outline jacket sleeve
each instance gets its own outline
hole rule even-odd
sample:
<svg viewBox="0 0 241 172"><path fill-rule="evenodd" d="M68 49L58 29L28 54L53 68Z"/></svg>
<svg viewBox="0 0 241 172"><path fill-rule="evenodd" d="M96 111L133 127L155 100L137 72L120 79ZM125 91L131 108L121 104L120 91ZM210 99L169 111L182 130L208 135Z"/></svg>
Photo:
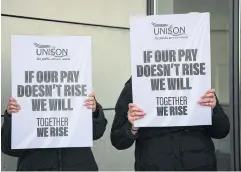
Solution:
<svg viewBox="0 0 241 172"><path fill-rule="evenodd" d="M217 96L215 94L216 98L216 105L214 109L213 108L212 121L212 125L208 127L208 131L211 137L215 139L220 139L224 138L229 134L230 128L230 123L228 118L223 109L219 103Z"/></svg>
<svg viewBox="0 0 241 172"><path fill-rule="evenodd" d="M98 102L97 105L97 109L96 111L92 113L93 117L93 140L97 140L101 138L103 135L106 129L107 121L104 115L104 113L102 107Z"/></svg>
<svg viewBox="0 0 241 172"><path fill-rule="evenodd" d="M15 157L20 157L25 150L23 149L11 149L11 128L12 118L11 118L12 116L5 111L4 116L4 122L2 126L1 133L1 149L4 154Z"/></svg>
<svg viewBox="0 0 241 172"><path fill-rule="evenodd" d="M128 104L131 103L132 103L132 89L131 82L127 82L125 86L120 95L116 104L115 111L115 115L111 130L111 142L114 147L119 150L127 149L128 148L132 146L137 136L137 135L134 136L131 132L131 125L128 120L127 116L128 108Z"/></svg>

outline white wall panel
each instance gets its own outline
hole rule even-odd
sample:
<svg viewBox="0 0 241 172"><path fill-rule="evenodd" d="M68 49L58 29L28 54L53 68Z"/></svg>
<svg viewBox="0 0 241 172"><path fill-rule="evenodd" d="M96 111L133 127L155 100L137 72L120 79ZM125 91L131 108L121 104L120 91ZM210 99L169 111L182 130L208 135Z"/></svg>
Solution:
<svg viewBox="0 0 241 172"><path fill-rule="evenodd" d="M63 20L77 22L90 23L94 24L109 25L127 27L129 26L129 16L138 14L145 15L146 13L146 0L1 0L2 6L2 13L7 14L18 15L31 17L44 18L59 20Z"/></svg>
<svg viewBox="0 0 241 172"><path fill-rule="evenodd" d="M98 27L65 24L33 20L29 20L5 17L1 17L2 21L2 72L2 108L6 108L7 100L11 94L11 66L10 41L11 35L18 34L25 35L77 35L75 36L84 35L92 36L92 47L93 69L93 87L98 101L106 108L113 108L121 91L125 82L130 76L130 55L129 34L129 30L113 29Z"/></svg>
<svg viewBox="0 0 241 172"><path fill-rule="evenodd" d="M112 111L105 111L105 115L108 121L108 123L105 134L104 135L101 139L94 142L94 146L93 146L92 150L96 159L96 161L99 167L99 171L133 171L134 169L134 142L133 146L128 149L122 150L118 150L112 146L110 139L110 136L111 128L114 118L115 113L112 109Z"/></svg>

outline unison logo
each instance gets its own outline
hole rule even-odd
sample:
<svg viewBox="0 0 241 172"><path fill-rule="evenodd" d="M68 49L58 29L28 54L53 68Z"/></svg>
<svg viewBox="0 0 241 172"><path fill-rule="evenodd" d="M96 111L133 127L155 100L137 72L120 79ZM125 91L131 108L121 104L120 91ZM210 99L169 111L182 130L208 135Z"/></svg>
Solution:
<svg viewBox="0 0 241 172"><path fill-rule="evenodd" d="M154 35L159 36L166 36L177 37L179 36L186 35L186 28L184 27L176 26L165 24L159 24L152 22Z"/></svg>
<svg viewBox="0 0 241 172"><path fill-rule="evenodd" d="M52 47L54 46L47 45L43 45L36 43L34 43L35 47L37 48L36 50L36 54L39 56L54 57L64 57L68 56L68 49L58 48Z"/></svg>

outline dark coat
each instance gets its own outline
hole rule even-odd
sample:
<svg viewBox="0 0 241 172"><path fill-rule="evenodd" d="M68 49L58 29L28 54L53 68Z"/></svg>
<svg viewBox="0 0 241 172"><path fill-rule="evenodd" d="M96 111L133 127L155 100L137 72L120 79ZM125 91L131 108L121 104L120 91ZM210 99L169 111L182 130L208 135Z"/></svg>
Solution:
<svg viewBox="0 0 241 172"><path fill-rule="evenodd" d="M127 118L128 104L132 102L132 85L131 78L126 84L120 95L115 108L115 116L111 131L111 141L113 146L119 150L129 149L135 141L135 171L173 171L180 170L184 171L193 170L204 171L208 170L213 171L217 170L217 164L216 160L215 149L212 138L218 139L225 138L228 134L230 129L230 125L228 117L225 114L217 99L216 107L213 109L212 122L212 126L173 127L165 127L161 128L157 127L140 128L137 135L133 136L131 132L131 125Z"/></svg>
<svg viewBox="0 0 241 172"><path fill-rule="evenodd" d="M90 147L77 148L73 148L39 149L20 149L22 150L15 149L11 149L11 115L5 111L4 124L2 125L2 129L1 138L2 136L1 148L3 153L14 157L18 157L17 171L57 171L61 170L66 171L98 171L98 167L96 163L92 152ZM96 140L102 137L106 129L107 121L105 117L101 106L97 103L97 110L93 114L93 140Z"/></svg>

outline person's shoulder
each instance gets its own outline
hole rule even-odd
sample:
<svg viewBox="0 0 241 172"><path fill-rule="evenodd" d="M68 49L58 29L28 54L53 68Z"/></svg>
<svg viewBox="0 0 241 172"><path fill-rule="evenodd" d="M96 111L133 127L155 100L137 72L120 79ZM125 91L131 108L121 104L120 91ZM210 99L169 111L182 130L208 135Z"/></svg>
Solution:
<svg viewBox="0 0 241 172"><path fill-rule="evenodd" d="M116 110L121 110L121 111L127 107L128 107L128 104L132 102L132 81L131 76L126 82L124 86L123 90L122 90L117 102L116 106Z"/></svg>
<svg viewBox="0 0 241 172"><path fill-rule="evenodd" d="M124 87L122 91L122 95L131 96L132 96L132 78L130 77L126 82Z"/></svg>
<svg viewBox="0 0 241 172"><path fill-rule="evenodd" d="M131 85L132 83L132 77L130 77L125 84L125 87L127 85Z"/></svg>

